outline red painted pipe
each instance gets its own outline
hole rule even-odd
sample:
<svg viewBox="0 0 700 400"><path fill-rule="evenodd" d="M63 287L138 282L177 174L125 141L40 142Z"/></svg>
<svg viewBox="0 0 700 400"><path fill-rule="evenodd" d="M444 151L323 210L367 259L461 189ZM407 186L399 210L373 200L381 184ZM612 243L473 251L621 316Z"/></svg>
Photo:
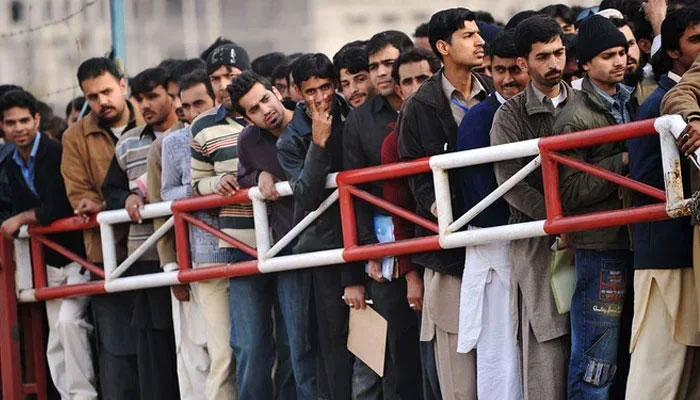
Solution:
<svg viewBox="0 0 700 400"><path fill-rule="evenodd" d="M14 253L12 242L0 237L0 314L2 318L0 325L0 376L2 380L2 398L10 400L23 399L22 370L22 365L20 353L20 339L19 334L20 330L18 312L18 305L16 295Z"/></svg>
<svg viewBox="0 0 700 400"><path fill-rule="evenodd" d="M358 237L356 223L356 216L354 206L354 201L350 192L353 187L341 184L338 186L339 194L339 205L341 216L341 223L344 246L347 249L358 245Z"/></svg>
<svg viewBox="0 0 700 400"><path fill-rule="evenodd" d="M395 256L432 251L441 250L438 236L436 235L398 241L394 242L359 246L351 248L346 248L343 252L343 259L348 262L368 260L369 259L377 259L388 256Z"/></svg>
<svg viewBox="0 0 700 400"><path fill-rule="evenodd" d="M259 269L257 260L252 260L235 263L201 268L196 268L178 272L178 280L183 283L187 283L202 280L216 279L243 276L255 275L261 273Z"/></svg>
<svg viewBox="0 0 700 400"><path fill-rule="evenodd" d="M638 207L610 211L606 211L559 218L554 220L549 220L545 222L544 231L550 235L555 235L563 233L589 230L654 221L664 220L669 218L666 209L666 205L662 203Z"/></svg>
<svg viewBox="0 0 700 400"><path fill-rule="evenodd" d="M188 225L187 224L182 217L181 212L174 212L173 216L174 218L174 229L176 244L176 250L178 265L180 270L186 270L192 267Z"/></svg>
<svg viewBox="0 0 700 400"><path fill-rule="evenodd" d="M35 292L35 297L40 301L50 300L60 298L102 294L106 293L104 281L93 281L84 283L37 289Z"/></svg>
<svg viewBox="0 0 700 400"><path fill-rule="evenodd" d="M336 180L339 184L354 185L364 183L391 179L395 179L413 175L431 172L429 161L430 157L425 157L419 159L397 163L387 164L355 170L343 171L338 174Z"/></svg>
<svg viewBox="0 0 700 400"><path fill-rule="evenodd" d="M375 196L367 192L349 185L348 190L352 195L370 203L408 221L420 226L433 232L438 233L439 229L437 224L401 207L397 206L390 202Z"/></svg>
<svg viewBox="0 0 700 400"><path fill-rule="evenodd" d="M247 203L251 202L248 196L248 189L240 189L231 196L222 196L215 194L175 200L172 204L171 209L172 211L189 212L209 209L218 208L232 204Z"/></svg>
<svg viewBox="0 0 700 400"><path fill-rule="evenodd" d="M256 249L233 237L224 233L218 229L214 228L202 221L201 221L186 213L181 213L182 219L187 222L198 227L203 230L218 238L227 242L233 245L238 249L255 258L258 257Z"/></svg>
<svg viewBox="0 0 700 400"><path fill-rule="evenodd" d="M83 222L81 217L69 217L56 220L51 225L44 226L36 224L29 226L28 231L30 235L38 234L43 235L59 233L86 230L99 227L96 217L96 214L93 214L88 222Z"/></svg>
<svg viewBox="0 0 700 400"><path fill-rule="evenodd" d="M657 134L654 127L655 118L646 120L611 126L564 134L557 135L541 138L538 143L539 149L554 151L567 150L586 147L621 141L634 138Z"/></svg>
<svg viewBox="0 0 700 400"><path fill-rule="evenodd" d="M47 275L45 259L42 245L40 241L35 238L31 238L30 242L31 250L32 268L34 281L36 289L44 288L48 286L47 279Z"/></svg>
<svg viewBox="0 0 700 400"><path fill-rule="evenodd" d="M56 243L51 241L45 237L40 235L32 237L32 240L36 240L45 246L51 249L72 261L76 262L82 266L96 275L104 279L104 270L98 266L80 257L74 253L61 246Z"/></svg>
<svg viewBox="0 0 700 400"><path fill-rule="evenodd" d="M560 163L587 173L600 178L641 193L661 201L666 201L665 192L654 187L634 180L605 169L553 152L548 156L555 161Z"/></svg>
<svg viewBox="0 0 700 400"><path fill-rule="evenodd" d="M544 191L546 212L548 220L553 220L559 218L563 215L563 211L559 191L559 180L558 167L555 161L550 158L550 152L546 150L540 149L542 178L544 185Z"/></svg>

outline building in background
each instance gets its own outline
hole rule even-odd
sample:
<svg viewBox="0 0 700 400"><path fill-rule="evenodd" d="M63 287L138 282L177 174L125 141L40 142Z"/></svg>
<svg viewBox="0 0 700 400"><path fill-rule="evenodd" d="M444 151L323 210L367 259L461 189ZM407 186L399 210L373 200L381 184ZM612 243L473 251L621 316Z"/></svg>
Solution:
<svg viewBox="0 0 700 400"><path fill-rule="evenodd" d="M417 25L427 21L436 10L462 5L472 9L489 11L496 19L504 22L514 13L521 10L523 2L516 0L473 0L469 2L446 0L228 0L124 0L128 73L136 73L167 58L197 57L218 35L230 38L246 48L252 58L271 51L296 52L319 51L331 56L343 44L351 40L364 39L381 30L396 29L411 34ZM75 74L81 61L90 57L104 55L111 49L109 0L0 0L0 84L11 83L21 85L52 106L59 115L70 99L81 94ZM527 5L532 8L540 8L553 2L546 0L532 0ZM595 4L595 0L574 1L558 1L589 6Z"/></svg>

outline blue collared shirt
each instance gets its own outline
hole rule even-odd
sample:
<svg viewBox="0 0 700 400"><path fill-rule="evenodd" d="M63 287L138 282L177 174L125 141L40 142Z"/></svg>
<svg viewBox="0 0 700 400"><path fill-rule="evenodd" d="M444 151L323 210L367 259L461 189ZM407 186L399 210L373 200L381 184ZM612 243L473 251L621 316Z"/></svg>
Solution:
<svg viewBox="0 0 700 400"><path fill-rule="evenodd" d="M25 164L25 161L19 153L17 148L14 150L13 157L14 162L19 166L25 182L31 191L38 197L38 195L34 183L36 156L38 149L41 136L40 132L37 132L29 159Z"/></svg>
<svg viewBox="0 0 700 400"><path fill-rule="evenodd" d="M630 99L634 88L622 84L618 84L616 93L611 96L607 93L599 88L591 81L596 92L603 102L606 108L614 118L617 124L631 122L631 116L626 106Z"/></svg>

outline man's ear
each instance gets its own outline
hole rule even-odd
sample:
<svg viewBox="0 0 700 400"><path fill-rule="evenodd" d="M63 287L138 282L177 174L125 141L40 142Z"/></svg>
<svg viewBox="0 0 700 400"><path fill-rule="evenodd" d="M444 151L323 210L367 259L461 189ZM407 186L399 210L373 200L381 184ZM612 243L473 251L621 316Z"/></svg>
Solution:
<svg viewBox="0 0 700 400"><path fill-rule="evenodd" d="M449 54L449 50L450 44L443 40L438 40L435 45L438 51L443 57L448 55Z"/></svg>
<svg viewBox="0 0 700 400"><path fill-rule="evenodd" d="M40 125L41 119L40 113L37 112L34 116L36 127L36 129L38 129Z"/></svg>
<svg viewBox="0 0 700 400"><path fill-rule="evenodd" d="M667 50L666 52L669 57L673 60L677 60L679 59L681 55L679 50Z"/></svg>
<svg viewBox="0 0 700 400"><path fill-rule="evenodd" d="M516 62L516 63L520 69L528 73L529 75L529 70L528 68L526 59L523 57L517 57Z"/></svg>
<svg viewBox="0 0 700 400"><path fill-rule="evenodd" d="M122 92L122 94L126 95L127 91L127 84L126 79L122 77L121 79L120 77L119 84L120 89Z"/></svg>
<svg viewBox="0 0 700 400"><path fill-rule="evenodd" d="M394 84L393 87L395 94L404 101L405 101L400 85L396 84Z"/></svg>
<svg viewBox="0 0 700 400"><path fill-rule="evenodd" d="M283 100L283 97L277 88L273 84L272 89L272 91L275 96L281 101Z"/></svg>

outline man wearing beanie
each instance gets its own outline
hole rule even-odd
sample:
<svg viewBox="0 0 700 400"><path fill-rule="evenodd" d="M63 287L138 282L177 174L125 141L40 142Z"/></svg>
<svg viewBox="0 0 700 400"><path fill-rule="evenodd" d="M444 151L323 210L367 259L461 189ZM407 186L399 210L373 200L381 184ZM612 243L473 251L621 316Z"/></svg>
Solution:
<svg viewBox="0 0 700 400"><path fill-rule="evenodd" d="M568 376L568 399L608 399L613 380L626 378L618 370L618 352L622 314L626 293L632 282L632 254L629 250L629 237L626 225L569 234L569 245L574 249L577 280L570 311L572 344ZM554 124L554 133L568 133L630 122L634 117L638 105L632 96L633 89L622 84L626 68L628 43L624 35L606 18L595 15L585 19L579 27L577 53L579 66L588 73L582 83L582 88L557 117ZM562 203L567 215L578 215L622 208L618 185L566 166L560 166L560 190ZM568 151L568 156L622 175L628 173L628 154L623 143L619 142Z"/></svg>

